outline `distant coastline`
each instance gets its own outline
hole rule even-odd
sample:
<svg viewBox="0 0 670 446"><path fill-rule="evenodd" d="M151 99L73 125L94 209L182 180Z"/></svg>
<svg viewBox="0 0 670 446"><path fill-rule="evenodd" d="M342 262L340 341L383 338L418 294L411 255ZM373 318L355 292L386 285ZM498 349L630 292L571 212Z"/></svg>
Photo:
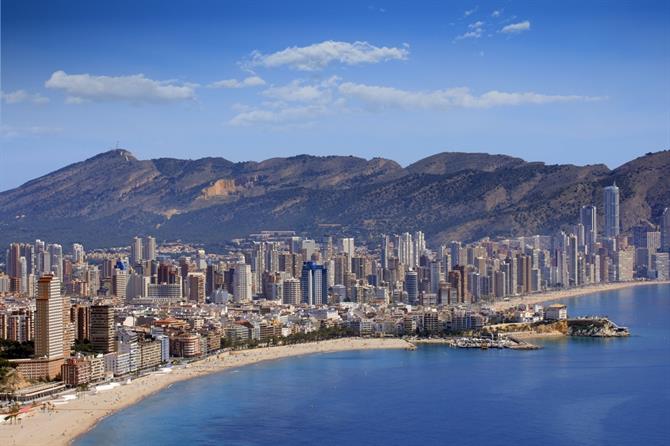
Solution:
<svg viewBox="0 0 670 446"><path fill-rule="evenodd" d="M318 342L221 353L183 366L175 366L170 373L154 373L136 379L129 383L96 393L88 393L62 404L56 401L56 410L50 413L43 412L37 407L21 417L21 424L0 424L0 443L4 445L31 446L39 446L47 444L51 446L71 444L76 438L92 429L100 420L141 400L177 382L261 362L317 353L331 353L344 351L380 349L405 349L412 346L409 342L398 338L371 339L357 338L345 338Z"/></svg>
<svg viewBox="0 0 670 446"><path fill-rule="evenodd" d="M540 304L556 300L572 298L603 292L614 291L638 286L659 285L665 285L670 284L670 281L631 281L629 282L620 282L587 286L564 290L551 291L527 295L511 298L506 301L495 302L492 306L495 311L500 311L514 307L521 304L533 305Z"/></svg>

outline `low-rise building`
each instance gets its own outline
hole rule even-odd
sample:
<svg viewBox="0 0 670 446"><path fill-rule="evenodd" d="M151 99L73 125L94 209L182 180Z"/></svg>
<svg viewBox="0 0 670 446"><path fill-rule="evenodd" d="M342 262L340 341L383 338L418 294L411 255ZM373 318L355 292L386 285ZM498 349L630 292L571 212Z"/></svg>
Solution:
<svg viewBox="0 0 670 446"><path fill-rule="evenodd" d="M554 304L547 307L545 311L544 316L545 320L552 321L556 321L563 320L567 319L567 306L562 304Z"/></svg>

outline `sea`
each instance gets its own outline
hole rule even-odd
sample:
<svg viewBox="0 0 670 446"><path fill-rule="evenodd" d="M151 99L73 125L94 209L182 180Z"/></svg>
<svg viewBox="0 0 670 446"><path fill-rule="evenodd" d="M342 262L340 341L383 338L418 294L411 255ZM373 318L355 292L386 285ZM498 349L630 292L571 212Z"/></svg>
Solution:
<svg viewBox="0 0 670 446"><path fill-rule="evenodd" d="M101 421L95 428L75 441L76 446L133 445L468 445L670 445L670 285L650 285L562 300L571 315L605 315L631 330L630 338L556 338L534 341L545 348L533 351L489 350L460 350L438 345L422 345L415 351L391 350L363 351L310 355L257 364L181 382Z"/></svg>

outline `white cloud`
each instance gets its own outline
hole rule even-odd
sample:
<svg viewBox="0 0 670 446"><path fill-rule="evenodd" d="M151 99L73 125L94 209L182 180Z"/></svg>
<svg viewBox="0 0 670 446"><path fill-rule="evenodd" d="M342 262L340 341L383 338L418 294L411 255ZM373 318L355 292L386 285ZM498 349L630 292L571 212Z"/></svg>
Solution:
<svg viewBox="0 0 670 446"><path fill-rule="evenodd" d="M281 86L273 86L263 91L264 96L274 99L287 102L324 103L330 102L332 98L332 89L340 80L338 76L333 76L317 84L306 84L301 80L295 80L288 84Z"/></svg>
<svg viewBox="0 0 670 446"><path fill-rule="evenodd" d="M464 13L464 16L467 17L473 14L478 10L478 6L476 6L476 7L470 10L466 10Z"/></svg>
<svg viewBox="0 0 670 446"><path fill-rule="evenodd" d="M304 105L306 106L284 107L273 109L255 109L239 113L230 120L229 124L233 126L248 126L257 124L274 125L281 125L295 123L305 124L317 117L327 113L327 108L322 105Z"/></svg>
<svg viewBox="0 0 670 446"><path fill-rule="evenodd" d="M492 17L498 17L502 14L502 10L494 10L491 14Z"/></svg>
<svg viewBox="0 0 670 446"><path fill-rule="evenodd" d="M71 75L61 71L57 71L44 83L47 88L61 89L68 93L67 103L79 103L87 100L96 101L124 101L134 103L155 103L195 99L195 84L177 84L173 81L159 81L150 79L141 74L122 76L93 76L89 74L81 74Z"/></svg>
<svg viewBox="0 0 670 446"><path fill-rule="evenodd" d="M59 127L39 126L18 127L6 125L2 125L0 128L0 136L7 139L20 137L50 135L60 133L63 129Z"/></svg>
<svg viewBox="0 0 670 446"><path fill-rule="evenodd" d="M472 94L468 88L456 88L428 91L412 91L402 90L390 87L372 86L347 82L339 85L339 91L342 95L360 100L369 106L375 108L427 109L434 110L444 110L454 108L489 108L499 106L513 106L527 104L543 104L598 100L603 98L572 95L549 95L530 92L502 92L494 90L478 96Z"/></svg>
<svg viewBox="0 0 670 446"><path fill-rule="evenodd" d="M512 34L519 33L529 30L531 26L530 22L526 20L526 21L516 23L504 26L499 32L504 33Z"/></svg>
<svg viewBox="0 0 670 446"><path fill-rule="evenodd" d="M308 71L321 70L334 61L347 65L354 65L366 63L376 63L391 60L404 60L408 58L409 52L406 45L402 48L392 47L378 47L365 42L357 41L352 43L331 40L302 47L292 47L270 54L264 54L254 50L246 65L253 66L261 66L269 68L288 66L299 70Z"/></svg>
<svg viewBox="0 0 670 446"><path fill-rule="evenodd" d="M49 98L43 96L38 93L30 93L24 90L20 89L12 92L1 92L2 101L8 104L15 104L19 103L28 102L35 104L45 104L49 102Z"/></svg>
<svg viewBox="0 0 670 446"><path fill-rule="evenodd" d="M240 88L260 86L267 84L261 77L257 76L251 76L242 80L234 79L229 79L217 81L210 84L209 87L216 88Z"/></svg>
<svg viewBox="0 0 670 446"><path fill-rule="evenodd" d="M456 40L460 40L464 39L473 38L477 39L482 36L484 31L483 27L485 23L482 21L478 21L468 25L469 31L463 34L456 37Z"/></svg>

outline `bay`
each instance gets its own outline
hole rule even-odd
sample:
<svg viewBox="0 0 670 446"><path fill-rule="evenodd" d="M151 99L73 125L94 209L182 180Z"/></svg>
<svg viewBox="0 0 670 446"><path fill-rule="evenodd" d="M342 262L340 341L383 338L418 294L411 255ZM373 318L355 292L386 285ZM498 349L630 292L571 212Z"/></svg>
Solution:
<svg viewBox="0 0 670 446"><path fill-rule="evenodd" d="M631 338L603 339L538 339L544 348L536 351L460 350L435 345L421 346L414 352L390 350L364 351L314 355L262 363L174 384L173 386L101 421L94 429L74 442L76 446L101 445L197 444L202 445L329 445L333 444L376 445L452 444L464 445L670 445L670 285L652 285L565 299L570 315L606 315L619 324L631 328Z"/></svg>

